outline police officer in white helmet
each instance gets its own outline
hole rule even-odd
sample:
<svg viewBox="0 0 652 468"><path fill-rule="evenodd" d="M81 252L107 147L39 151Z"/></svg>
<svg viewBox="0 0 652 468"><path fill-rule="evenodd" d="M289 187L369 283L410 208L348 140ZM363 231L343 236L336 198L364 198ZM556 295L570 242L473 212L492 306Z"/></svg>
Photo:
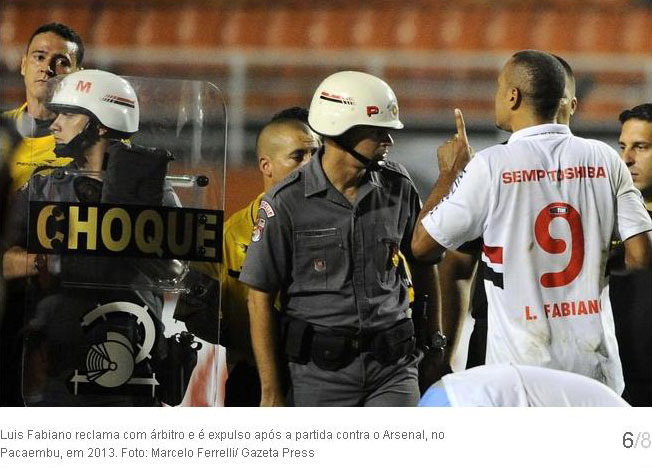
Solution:
<svg viewBox="0 0 652 468"><path fill-rule="evenodd" d="M138 100L132 87L125 79L101 70L85 70L64 78L57 88L48 108L59 114L51 125L56 144L55 153L60 157L74 157L81 169L100 172L102 168L103 157L111 139L127 138L138 130L139 114Z"/></svg>
<svg viewBox="0 0 652 468"><path fill-rule="evenodd" d="M165 151L139 147L125 140L139 130L139 104L135 91L128 81L114 74L98 70L85 70L66 75L56 86L48 107L58 114L51 127L55 139L57 155L73 159L66 167L36 171L30 180L17 194L9 227L8 242L12 247L4 253L4 273L7 278L29 277L33 286L33 302L27 307L23 396L26 405L67 406L87 405L100 406L146 406L159 404L158 393L162 378L154 372L166 353L161 318L163 299L157 282L160 278L174 276L175 261L130 258L122 254L97 256L82 249L74 256L65 252L55 255L28 253L28 214L34 202L57 202L96 206L101 203L132 204L152 206L177 205L179 201L171 188L165 185L165 174L171 155ZM82 233L89 221L80 216L76 225Z"/></svg>
<svg viewBox="0 0 652 468"><path fill-rule="evenodd" d="M82 171L92 176L83 178L84 184L67 184L64 190L61 184L57 184L57 190L67 192L56 195L59 200L68 201L76 201L80 195L101 191L100 175L104 165L104 159L111 141L115 139L125 138L138 131L139 117L138 100L132 87L126 80L113 74L98 70L84 70L65 76L57 85L48 107L59 114L50 126L55 138L55 153L60 157L70 157L74 160L67 168L76 171ZM23 276L34 276L38 274L38 268L46 269L47 257L28 253L22 248L15 246L4 254L4 274L7 279ZM52 182L62 175L60 171L37 171L35 176L19 193L17 202L26 197L30 189L40 193L30 195L31 199L40 198L52 200ZM15 220L10 223L15 230L21 230L25 220ZM17 233L12 237L19 237L25 233Z"/></svg>
<svg viewBox="0 0 652 468"><path fill-rule="evenodd" d="M395 94L383 80L365 73L346 71L330 75L317 88L310 107L309 122L313 130L324 137L324 149L308 163L269 191L262 201L240 280L250 287L249 300L253 346L261 379L262 392L261 405L334 406L415 406L419 397L417 365L422 355L415 346L415 327L434 329L433 314L426 314L428 319L411 320L406 283L402 280L400 252L411 258L409 247L411 234L420 206L417 192L404 167L385 159L393 143L389 131L402 128ZM416 294L432 296L433 269L410 262ZM280 384L285 358L288 362L291 384L287 398ZM279 336L276 331L279 321L272 306L279 291L284 315Z"/></svg>

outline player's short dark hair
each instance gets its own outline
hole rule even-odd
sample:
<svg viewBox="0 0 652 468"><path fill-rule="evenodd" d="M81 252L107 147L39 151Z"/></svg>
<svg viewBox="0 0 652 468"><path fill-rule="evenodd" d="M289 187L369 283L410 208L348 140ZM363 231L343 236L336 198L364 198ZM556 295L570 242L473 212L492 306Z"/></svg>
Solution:
<svg viewBox="0 0 652 468"><path fill-rule="evenodd" d="M572 69L568 62L564 59L558 55L552 54L555 59L557 59L562 66L565 72L567 77L574 79L574 74Z"/></svg>
<svg viewBox="0 0 652 468"><path fill-rule="evenodd" d="M574 93L575 87L575 78L573 70L569 63L564 59L558 55L552 54L554 58L558 60L558 61L562 66L564 70L566 79L571 81L572 83L572 87Z"/></svg>
<svg viewBox="0 0 652 468"><path fill-rule="evenodd" d="M513 55L511 59L513 65L520 67L524 74L525 88L520 90L523 94L532 104L537 115L547 120L555 117L559 107L560 100L563 96L565 85L565 72L562 63L550 54L535 50L524 50Z"/></svg>
<svg viewBox="0 0 652 468"><path fill-rule="evenodd" d="M84 55L84 45L82 40L78 33L70 27L64 24L56 22L52 22L39 26L30 37L27 46L28 51L32 41L36 35L44 33L51 32L59 36L67 41L73 42L77 45L76 58L77 66L81 66Z"/></svg>
<svg viewBox="0 0 652 468"><path fill-rule="evenodd" d="M623 124L628 120L633 119L637 119L645 121L652 122L652 103L646 103L633 107L632 109L623 111L619 116L619 121Z"/></svg>
<svg viewBox="0 0 652 468"><path fill-rule="evenodd" d="M298 120L308 125L308 119L309 111L305 108L299 107L297 106L284 109L274 115L270 120L270 122L274 122L280 120Z"/></svg>

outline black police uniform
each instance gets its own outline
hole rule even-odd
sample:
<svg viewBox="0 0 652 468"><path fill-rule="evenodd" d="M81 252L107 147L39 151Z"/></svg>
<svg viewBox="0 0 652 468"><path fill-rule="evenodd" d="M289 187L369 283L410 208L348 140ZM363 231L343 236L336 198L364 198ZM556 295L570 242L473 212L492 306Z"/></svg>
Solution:
<svg viewBox="0 0 652 468"><path fill-rule="evenodd" d="M284 322L282 339L289 362L292 397L296 406L391 406L414 405L418 402L417 366L419 355L414 349L413 327L408 311L408 290L399 273L399 252L410 252L411 234L420 210L420 203L417 191L404 168L399 164L388 162L377 171L369 171L359 189L355 203L351 204L328 180L321 165L321 155L317 155L307 164L272 189L263 199L240 278L243 283L260 290L270 292L280 291L282 308L287 318Z"/></svg>

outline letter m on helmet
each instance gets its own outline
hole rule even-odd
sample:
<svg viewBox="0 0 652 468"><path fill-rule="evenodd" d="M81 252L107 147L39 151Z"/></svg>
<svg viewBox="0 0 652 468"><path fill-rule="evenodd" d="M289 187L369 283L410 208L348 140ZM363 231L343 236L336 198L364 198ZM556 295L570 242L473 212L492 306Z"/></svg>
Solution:
<svg viewBox="0 0 652 468"><path fill-rule="evenodd" d="M89 93L92 85L92 82L87 81L79 80L76 86L76 90L82 92Z"/></svg>

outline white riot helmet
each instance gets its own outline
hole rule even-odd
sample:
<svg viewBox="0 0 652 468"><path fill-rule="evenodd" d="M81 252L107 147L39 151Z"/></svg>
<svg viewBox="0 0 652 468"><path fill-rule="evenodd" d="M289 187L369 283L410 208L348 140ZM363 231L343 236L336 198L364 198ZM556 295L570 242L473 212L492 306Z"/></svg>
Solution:
<svg viewBox="0 0 652 468"><path fill-rule="evenodd" d="M330 75L319 85L312 99L309 111L309 124L318 133L325 136L338 136L355 126L364 125L397 129L403 129L403 124L399 119L399 111L396 97L389 85L382 80L369 74L353 71L344 71Z"/></svg>
<svg viewBox="0 0 652 468"><path fill-rule="evenodd" d="M56 86L53 96L47 107L56 112L81 112L95 118L104 126L124 136L137 132L139 125L139 106L136 94L129 82L114 74L99 70L82 70L65 76Z"/></svg>

